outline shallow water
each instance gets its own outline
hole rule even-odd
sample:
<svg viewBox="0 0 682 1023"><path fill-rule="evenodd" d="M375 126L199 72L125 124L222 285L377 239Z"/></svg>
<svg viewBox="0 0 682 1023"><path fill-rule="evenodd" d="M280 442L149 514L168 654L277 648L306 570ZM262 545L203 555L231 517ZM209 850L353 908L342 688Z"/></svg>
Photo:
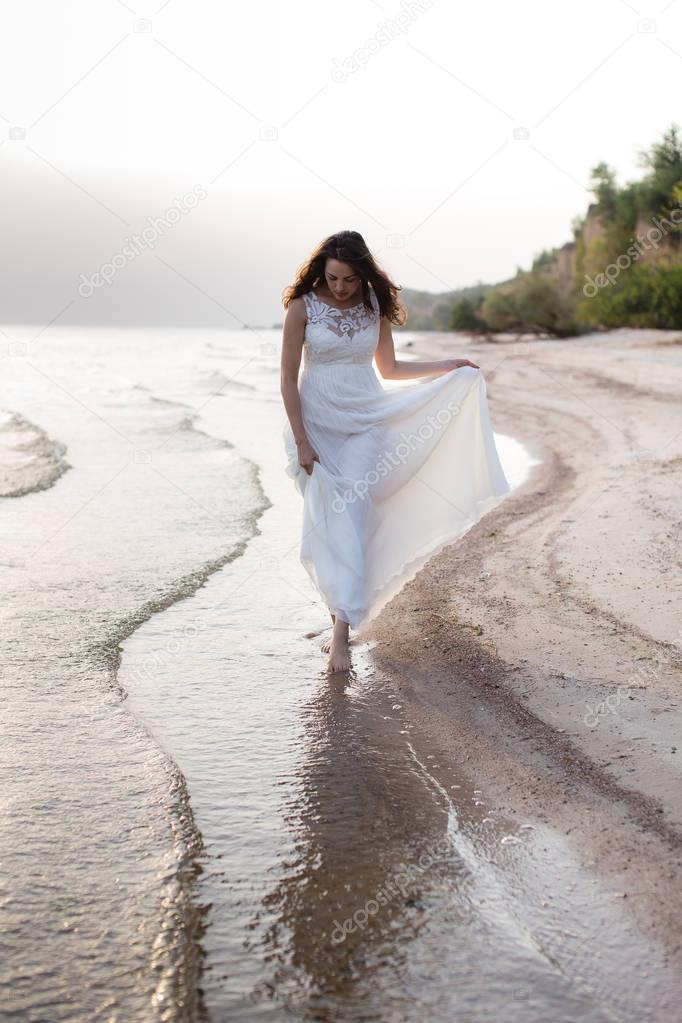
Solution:
<svg viewBox="0 0 682 1023"><path fill-rule="evenodd" d="M371 644L356 645L350 682L329 679L315 633L327 625L326 612L298 560L300 498L286 475L280 443L278 332L52 330L6 361L3 406L22 419L3 418L9 479L20 497L5 499L0 551L5 586L1 640L6 669L2 756L4 785L0 906L5 951L0 966L2 1009L10 1020L252 1019L447 1020L642 1019L647 1004L664 1005L671 995L660 972L642 978L642 944L635 932L595 961L593 905L614 933L625 934L623 911L551 828L514 822L468 777L461 749L439 746L403 696L410 679L377 665ZM509 481L518 485L531 463L514 441L497 438Z"/></svg>
<svg viewBox="0 0 682 1023"><path fill-rule="evenodd" d="M25 496L4 499L0 545L3 581L1 644L3 669L2 779L0 912L4 947L0 963L0 1003L7 1019L188 1019L195 1009L198 953L187 929L195 913L188 896L197 843L183 777L128 708L115 676L121 639L239 553L256 528L259 512L267 505L254 468L229 445L193 429L187 406L164 398L161 380L155 394L142 383L145 362L161 377L185 379L198 399L211 391L191 374L195 353L180 345L174 364L161 358L169 340L152 332L59 331L24 354L3 360L3 402L19 419L4 415L7 479Z"/></svg>
<svg viewBox="0 0 682 1023"><path fill-rule="evenodd" d="M270 424L257 407L227 409L214 402L201 419L207 430L240 437L238 446L250 459L259 455L262 485L272 502L243 556L212 577L196 595L146 623L126 642L120 676L135 712L174 756L186 778L203 844L197 898L204 914L202 989L209 1018L251 1020L519 1020L636 1020L650 1004L651 990L641 991L641 945L623 934L629 926L607 885L584 870L561 836L539 823L524 825L488 802L466 770L461 748L434 748L432 735L401 696L409 677L377 667L371 643L356 644L351 679L327 677L318 638L305 638L327 626L325 610L310 592L297 556L296 516L300 505L281 474L281 456L266 444ZM596 931L606 924L619 934L617 954L595 968ZM504 464L517 483L526 466ZM501 444L502 459L519 449ZM599 922L585 911L599 905ZM661 987L661 1003L673 996Z"/></svg>

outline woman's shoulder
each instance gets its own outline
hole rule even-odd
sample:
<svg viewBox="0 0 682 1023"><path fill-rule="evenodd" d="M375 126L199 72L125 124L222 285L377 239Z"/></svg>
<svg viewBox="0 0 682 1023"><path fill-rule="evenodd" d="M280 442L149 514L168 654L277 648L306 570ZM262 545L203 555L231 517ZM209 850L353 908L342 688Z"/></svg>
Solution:
<svg viewBox="0 0 682 1023"><path fill-rule="evenodd" d="M287 315L290 321L296 323L305 321L307 317L307 304L304 299L304 296L295 296L289 300L287 308Z"/></svg>
<svg viewBox="0 0 682 1023"><path fill-rule="evenodd" d="M308 302L308 295L311 293L305 293L291 298L289 303L289 307L300 311L306 309Z"/></svg>

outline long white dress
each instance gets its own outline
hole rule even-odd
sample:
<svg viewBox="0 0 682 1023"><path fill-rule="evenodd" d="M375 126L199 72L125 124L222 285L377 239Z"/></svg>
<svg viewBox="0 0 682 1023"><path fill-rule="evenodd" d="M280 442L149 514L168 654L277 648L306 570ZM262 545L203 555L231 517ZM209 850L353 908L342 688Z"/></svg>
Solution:
<svg viewBox="0 0 682 1023"><path fill-rule="evenodd" d="M467 366L437 376L421 377L399 387L384 388L373 364L380 328L379 303L371 286L372 313L362 303L342 311L324 302L313 291L303 295L307 314L299 389L305 433L319 457L310 475L299 465L295 439L287 419L282 432L287 460L285 469L304 499L300 558L328 609L355 629L362 629L437 551L459 539L511 490L500 462L489 417L483 371Z"/></svg>

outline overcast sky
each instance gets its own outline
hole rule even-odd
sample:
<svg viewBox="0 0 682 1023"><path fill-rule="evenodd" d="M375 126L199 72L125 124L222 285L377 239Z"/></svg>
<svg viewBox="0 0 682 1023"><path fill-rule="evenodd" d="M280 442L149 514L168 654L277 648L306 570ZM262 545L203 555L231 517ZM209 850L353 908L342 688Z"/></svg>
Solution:
<svg viewBox="0 0 682 1023"><path fill-rule="evenodd" d="M3 262L0 321L182 322L267 325L282 319L281 293L314 244L340 228L357 229L398 284L434 292L507 278L541 250L571 239L571 218L584 212L591 198L587 188L590 170L601 159L615 166L621 181L640 176L636 155L681 116L682 0L570 0L478 0L467 4L442 0L253 1L249 4L203 0L60 0L4 5L0 53L0 183L7 220L0 237ZM118 256L118 267L105 284L92 276ZM167 214L188 192L200 197L182 213ZM122 256L126 242L147 227L147 239Z"/></svg>

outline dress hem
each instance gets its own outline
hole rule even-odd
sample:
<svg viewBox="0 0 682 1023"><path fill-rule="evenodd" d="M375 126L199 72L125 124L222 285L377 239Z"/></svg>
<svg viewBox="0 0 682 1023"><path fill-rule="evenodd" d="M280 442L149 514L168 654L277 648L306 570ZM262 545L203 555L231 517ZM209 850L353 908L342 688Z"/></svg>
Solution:
<svg viewBox="0 0 682 1023"><path fill-rule="evenodd" d="M368 610L362 619L357 619L357 625L351 625L358 632L365 629L403 588L410 581L423 569L432 558L436 556L446 547L458 542L494 508L502 502L511 491L511 486L502 492L483 499L477 506L477 513L455 534L441 535L427 544L419 553L413 556L401 566L393 576L374 591L375 597L368 603Z"/></svg>

